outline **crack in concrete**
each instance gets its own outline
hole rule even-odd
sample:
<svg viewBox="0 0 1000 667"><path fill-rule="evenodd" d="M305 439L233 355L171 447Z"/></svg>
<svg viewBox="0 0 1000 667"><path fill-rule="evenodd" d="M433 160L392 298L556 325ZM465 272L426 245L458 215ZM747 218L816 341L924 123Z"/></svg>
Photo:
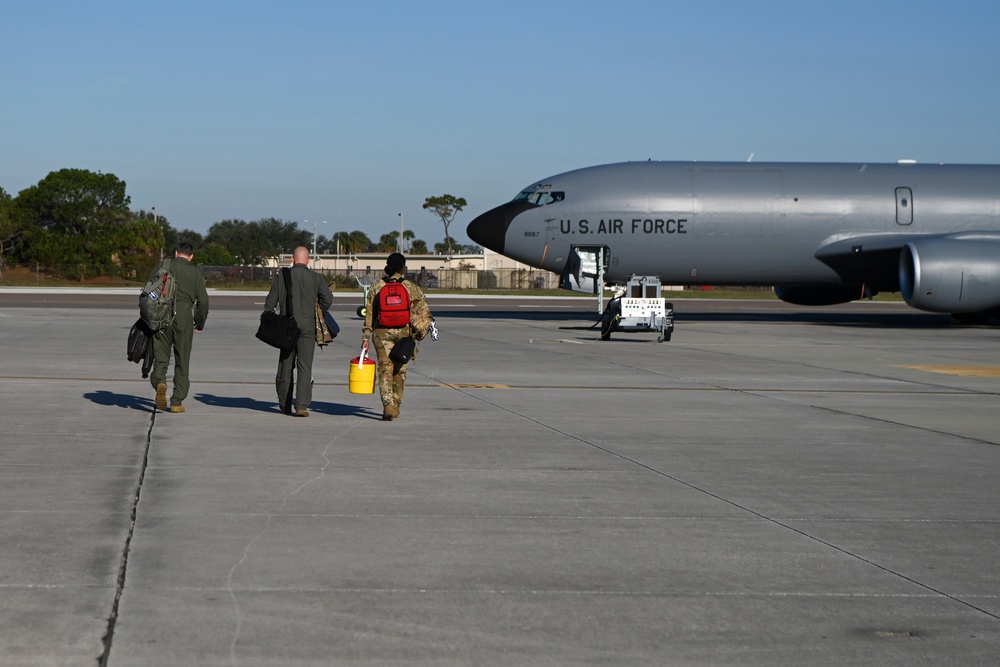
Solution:
<svg viewBox="0 0 1000 667"><path fill-rule="evenodd" d="M123 592L127 570L131 542L134 535L137 508L146 472L148 466L152 431L155 424L156 409L154 409L150 419L143 458L137 483L130 510L130 521L119 565L113 604L109 615L106 634L101 638L104 649L101 655L96 658L99 667L107 667L113 643L113 638L118 616L120 601Z"/></svg>
<svg viewBox="0 0 1000 667"><path fill-rule="evenodd" d="M236 649L242 629L242 617L239 604L234 590L233 583L236 571L247 559L252 548L268 531L273 518L284 509L290 499L311 484L323 478L326 470L332 462L328 456L330 447L341 438L361 424L357 423L337 435L325 445L324 449L321 453L324 463L317 475L301 484L283 497L279 507L274 511L267 515L264 526L259 533L250 540L244 548L242 556L232 567L228 575L226 588L233 606L236 622L230 645L230 663L234 666L238 664Z"/></svg>

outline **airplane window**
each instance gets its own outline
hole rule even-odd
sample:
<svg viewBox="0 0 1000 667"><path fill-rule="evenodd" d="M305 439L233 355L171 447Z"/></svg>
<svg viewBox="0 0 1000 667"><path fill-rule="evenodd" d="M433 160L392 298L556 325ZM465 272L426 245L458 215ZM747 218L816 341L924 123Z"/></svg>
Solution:
<svg viewBox="0 0 1000 667"><path fill-rule="evenodd" d="M534 204L542 205L540 198L544 196L544 193L530 191L526 191L520 193L515 199L515 201L527 201Z"/></svg>
<svg viewBox="0 0 1000 667"><path fill-rule="evenodd" d="M565 199L565 192L538 192L526 191L520 193L515 197L515 201L526 201L541 206L562 201Z"/></svg>

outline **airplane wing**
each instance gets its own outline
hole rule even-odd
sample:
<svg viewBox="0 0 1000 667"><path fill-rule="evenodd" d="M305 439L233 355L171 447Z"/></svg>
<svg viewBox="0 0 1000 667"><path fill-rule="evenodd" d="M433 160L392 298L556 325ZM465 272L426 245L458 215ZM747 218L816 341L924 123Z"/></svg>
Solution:
<svg viewBox="0 0 1000 667"><path fill-rule="evenodd" d="M840 235L826 239L815 252L815 256L835 270L848 283L874 285L883 291L901 291L908 304L915 307L935 312L968 312L996 307L1000 294L997 287L1000 270L995 259L1000 248L1000 231L964 231L945 234L884 234Z"/></svg>
<svg viewBox="0 0 1000 667"><path fill-rule="evenodd" d="M915 234L854 234L850 235L837 235L825 240L819 247L815 253L815 257L827 263L841 259L867 253L894 251L898 252L909 241L922 236Z"/></svg>
<svg viewBox="0 0 1000 667"><path fill-rule="evenodd" d="M899 283L899 257L903 247L909 242L921 236L916 234L838 234L825 240L815 251L815 257L835 270L845 283L872 286L878 291L897 291Z"/></svg>
<svg viewBox="0 0 1000 667"><path fill-rule="evenodd" d="M935 239L1000 241L1000 232L986 231L970 231L947 234L860 234L837 235L829 238L820 245L815 254L816 258L828 263L832 260L861 254L892 251L899 252L907 243Z"/></svg>

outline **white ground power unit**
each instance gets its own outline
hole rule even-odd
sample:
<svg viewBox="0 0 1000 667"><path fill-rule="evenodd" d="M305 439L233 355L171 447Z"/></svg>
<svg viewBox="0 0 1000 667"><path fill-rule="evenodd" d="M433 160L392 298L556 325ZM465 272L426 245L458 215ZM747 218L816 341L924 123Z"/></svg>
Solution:
<svg viewBox="0 0 1000 667"><path fill-rule="evenodd" d="M672 304L665 301L661 294L661 285L659 277L651 276L630 276L625 285L615 288L615 294L604 311L600 323L602 340L609 340L612 332L659 332L658 342L670 341L674 326Z"/></svg>

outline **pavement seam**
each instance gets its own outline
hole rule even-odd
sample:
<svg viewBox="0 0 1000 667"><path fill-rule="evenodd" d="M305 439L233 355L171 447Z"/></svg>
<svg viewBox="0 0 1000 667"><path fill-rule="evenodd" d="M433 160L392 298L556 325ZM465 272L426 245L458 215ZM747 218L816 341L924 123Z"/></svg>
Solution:
<svg viewBox="0 0 1000 667"><path fill-rule="evenodd" d="M850 412L839 408L808 403L791 404L796 405L803 405L814 409L831 413L837 415L851 417L886 424L897 427L911 429L922 432L959 439L974 443L990 446L1000 446L1000 442L995 442L972 436L964 435L920 425L891 420L887 418L855 412ZM773 396L765 394L756 390L733 390L749 395L756 396L770 400L785 401L783 397L777 394ZM972 395L995 396L994 392L976 392ZM938 395L937 391L928 395Z"/></svg>
<svg viewBox="0 0 1000 667"><path fill-rule="evenodd" d="M113 638L118 616L121 597L123 593L127 570L131 543L134 535L138 504L149 460L152 433L155 422L156 411L154 410L151 415L140 471L130 510L130 518L129 527L122 552L116 581L115 594L111 610L108 619L107 631L102 640L104 649L101 655L97 657L98 667L107 667L113 643Z"/></svg>
<svg viewBox="0 0 1000 667"><path fill-rule="evenodd" d="M658 469L602 446L510 409L440 380L435 380L472 399L481 402L536 424L553 432L638 466L651 472L748 513L753 516L795 533L805 538L816 542L886 573L895 576L934 594L945 598L995 619L1000 620L1000 615L899 572L795 527L786 522L764 514ZM755 395L751 392L740 392L750 395Z"/></svg>

